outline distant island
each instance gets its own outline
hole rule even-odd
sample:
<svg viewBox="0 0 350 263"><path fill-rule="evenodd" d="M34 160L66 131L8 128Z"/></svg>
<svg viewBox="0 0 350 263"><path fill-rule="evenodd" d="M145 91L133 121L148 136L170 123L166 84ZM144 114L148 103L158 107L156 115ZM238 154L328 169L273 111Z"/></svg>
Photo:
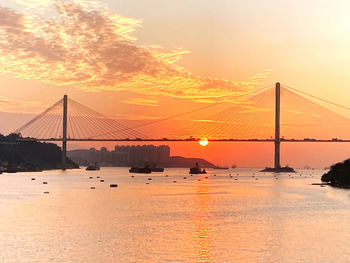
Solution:
<svg viewBox="0 0 350 263"><path fill-rule="evenodd" d="M290 173L295 173L295 170L292 168L288 166L283 167L275 168L267 167L260 171L261 172L266 172L283 173L283 172Z"/></svg>
<svg viewBox="0 0 350 263"><path fill-rule="evenodd" d="M5 136L0 134L0 165L4 172L26 172L47 170L56 169L61 169L62 152L60 147L52 143L44 143L36 141L17 141L22 138L20 134L12 134ZM79 168L79 166L70 159L68 157L66 163L66 168L70 169L73 168Z"/></svg>
<svg viewBox="0 0 350 263"><path fill-rule="evenodd" d="M333 186L346 188L350 188L350 159L338 163L331 166L329 171L322 176L321 179L322 182L327 182L331 185Z"/></svg>
<svg viewBox="0 0 350 263"><path fill-rule="evenodd" d="M201 168L216 168L217 166L201 158L187 158L179 156L170 156L170 147L166 145L157 146L151 145L140 145L134 146L115 146L114 150L110 151L103 147L99 150L94 149L96 148L73 150L67 152L67 156L71 158L75 162L80 165L86 166L96 162L101 166L127 167L136 166L142 167L146 165L155 166L159 166L169 168L189 168L193 167L195 163L198 163Z"/></svg>
<svg viewBox="0 0 350 263"><path fill-rule="evenodd" d="M179 156L171 156L168 163L166 167L181 168L189 168L193 167L195 163L198 163L199 167L206 168L216 168L217 166L204 159L198 158L187 158Z"/></svg>

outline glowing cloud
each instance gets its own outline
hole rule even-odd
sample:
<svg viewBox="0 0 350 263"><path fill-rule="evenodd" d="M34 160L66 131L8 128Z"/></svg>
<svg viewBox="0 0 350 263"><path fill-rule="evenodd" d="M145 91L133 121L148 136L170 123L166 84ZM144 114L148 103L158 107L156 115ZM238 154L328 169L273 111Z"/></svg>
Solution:
<svg viewBox="0 0 350 263"><path fill-rule="evenodd" d="M6 97L2 96L0 96L0 111L5 112L12 112L35 113L39 112L45 109L48 105L35 101L27 101L15 99L10 99Z"/></svg>
<svg viewBox="0 0 350 263"><path fill-rule="evenodd" d="M147 106L158 106L158 100L154 99L140 98L128 98L124 100L121 102L128 104L138 105Z"/></svg>
<svg viewBox="0 0 350 263"><path fill-rule="evenodd" d="M59 18L45 19L40 15L26 15L10 9L0 8L0 72L11 73L17 77L25 79L36 79L46 83L58 85L71 85L79 89L92 92L126 90L139 94L159 96L167 96L190 99L200 102L211 102L221 100L239 101L243 95L248 93L269 74L268 70L263 71L245 81L234 81L194 76L176 64L187 51L182 49L166 50L156 46L140 46L136 44L136 39L132 34L136 28L141 26L141 21L131 18L123 17L112 13L105 8L92 1L67 1L55 0L53 6L59 14ZM46 6L53 1L46 0L17 0L24 4Z"/></svg>

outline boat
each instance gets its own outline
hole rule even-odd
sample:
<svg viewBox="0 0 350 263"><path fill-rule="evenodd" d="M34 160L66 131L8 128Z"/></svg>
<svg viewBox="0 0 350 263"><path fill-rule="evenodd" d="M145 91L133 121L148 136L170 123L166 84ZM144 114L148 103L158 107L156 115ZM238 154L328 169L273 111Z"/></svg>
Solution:
<svg viewBox="0 0 350 263"><path fill-rule="evenodd" d="M87 171L91 171L100 170L100 166L99 168L97 161L94 165L89 165L86 169Z"/></svg>
<svg viewBox="0 0 350 263"><path fill-rule="evenodd" d="M4 169L4 172L9 173L15 173L19 172L19 170L17 166L13 165L8 165L10 166L6 166L8 167Z"/></svg>
<svg viewBox="0 0 350 263"><path fill-rule="evenodd" d="M152 169L148 166L146 166L142 168L140 167L131 167L129 170L130 173L151 173L152 171Z"/></svg>
<svg viewBox="0 0 350 263"><path fill-rule="evenodd" d="M192 168L190 168L189 174L206 174L206 173L205 169L201 170L203 169L200 169L198 164L196 161L196 166Z"/></svg>
<svg viewBox="0 0 350 263"><path fill-rule="evenodd" d="M164 172L164 168L158 167L152 167L151 170L153 172Z"/></svg>
<svg viewBox="0 0 350 263"><path fill-rule="evenodd" d="M154 172L164 172L164 168L160 167L156 167L155 163L151 168L151 171Z"/></svg>

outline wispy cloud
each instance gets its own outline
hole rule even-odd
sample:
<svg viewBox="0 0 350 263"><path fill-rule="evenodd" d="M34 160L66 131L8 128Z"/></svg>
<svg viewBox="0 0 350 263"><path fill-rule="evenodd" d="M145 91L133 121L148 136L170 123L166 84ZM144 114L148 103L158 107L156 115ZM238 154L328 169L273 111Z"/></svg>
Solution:
<svg viewBox="0 0 350 263"><path fill-rule="evenodd" d="M73 0L69 1L29 0L15 0L29 6L43 6L47 8L55 8L59 15L57 18L45 19L40 15L34 15L33 11L22 13L6 8L0 8L0 72L12 73L17 77L25 79L37 79L43 82L58 85L72 85L82 90L93 92L127 90L137 94L160 96L168 96L189 99L200 102L210 102L221 100L240 101L243 95L247 94L269 74L269 70L264 70L244 81L235 81L194 76L176 63L189 51L180 48L171 50L166 50L156 46L141 46L137 44L133 32L142 25L140 20L121 16L112 13L106 8L92 1Z"/></svg>
<svg viewBox="0 0 350 263"><path fill-rule="evenodd" d="M15 2L16 2L23 5L28 6L36 7L39 6L47 6L53 1L49 0L15 0Z"/></svg>
<svg viewBox="0 0 350 263"><path fill-rule="evenodd" d="M155 99L139 98L128 98L121 101L122 102L128 104L138 105L147 106L159 106L158 102L159 101Z"/></svg>
<svg viewBox="0 0 350 263"><path fill-rule="evenodd" d="M48 105L37 101L31 101L15 99L11 99L3 96L0 96L0 111L5 112L11 112L36 113L44 110Z"/></svg>
<svg viewBox="0 0 350 263"><path fill-rule="evenodd" d="M147 115L139 114L135 114L129 113L131 114L117 114L113 116L114 118L122 120L133 120L138 121L143 120L141 121L150 120L158 120L162 119L162 117L156 116Z"/></svg>

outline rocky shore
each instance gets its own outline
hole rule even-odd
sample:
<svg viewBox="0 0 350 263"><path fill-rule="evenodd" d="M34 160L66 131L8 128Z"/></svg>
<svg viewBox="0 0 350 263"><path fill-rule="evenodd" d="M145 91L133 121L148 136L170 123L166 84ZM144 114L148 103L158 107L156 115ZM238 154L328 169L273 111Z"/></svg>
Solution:
<svg viewBox="0 0 350 263"><path fill-rule="evenodd" d="M331 166L330 170L321 177L321 181L329 183L329 185L337 187L346 188L350 188L350 159L338 163Z"/></svg>

